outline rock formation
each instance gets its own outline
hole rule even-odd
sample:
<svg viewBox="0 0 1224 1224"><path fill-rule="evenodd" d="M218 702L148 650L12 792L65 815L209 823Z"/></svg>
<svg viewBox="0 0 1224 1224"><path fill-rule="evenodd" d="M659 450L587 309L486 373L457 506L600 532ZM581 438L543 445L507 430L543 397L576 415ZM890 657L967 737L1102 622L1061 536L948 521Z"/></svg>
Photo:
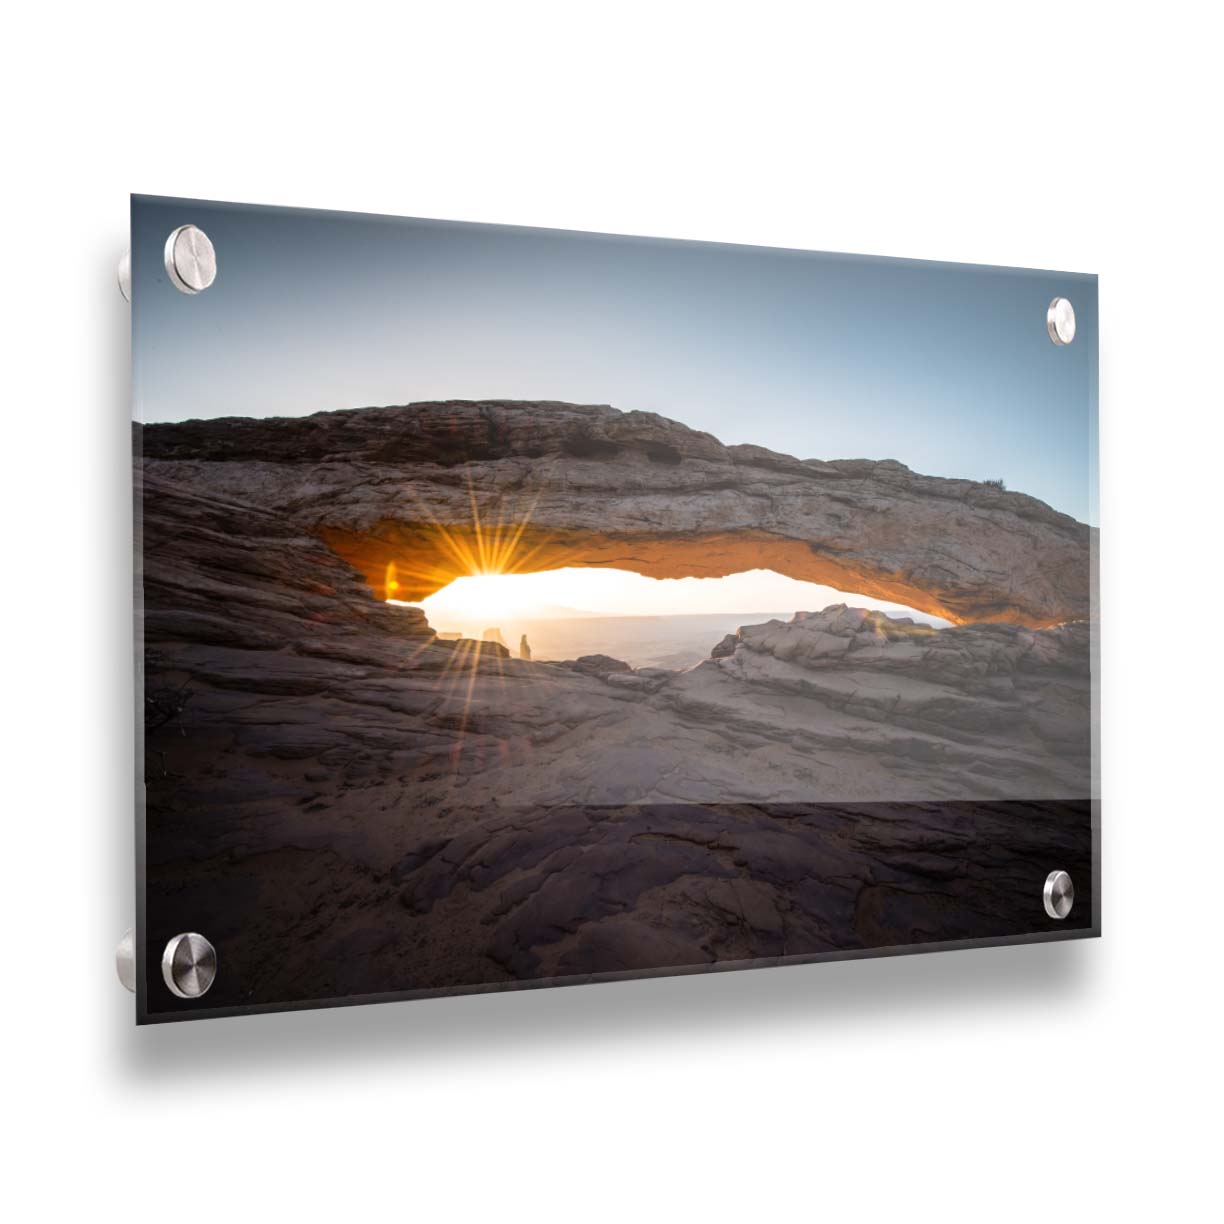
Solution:
<svg viewBox="0 0 1224 1224"><path fill-rule="evenodd" d="M577 660L567 660L560 662L560 666L573 671L592 676L603 677L613 673L630 673L633 669L628 663L602 654L580 656Z"/></svg>
<svg viewBox="0 0 1224 1224"><path fill-rule="evenodd" d="M1030 497L983 483L918 475L896 461L798 459L751 445L731 446L655 414L567 404L457 401L317 414L306 418L192 421L146 427L141 441L146 464L172 481L274 511L326 544L363 574L376 596L418 601L463 574L501 567L525 571L571 566L621 566L652 577L713 576L760 568L899 603L960 623L1000 620L1038 628L1089 616L1090 528ZM387 589L389 567L395 566L396 588Z"/></svg>
<svg viewBox="0 0 1224 1224"><path fill-rule="evenodd" d="M148 947L183 929L208 929L227 965L211 996L219 1005L499 983L1022 933L1051 925L1032 904L1050 861L1076 872L1081 922L1091 913L1090 630L1083 622L1034 629L1031 622L1076 621L1086 602L1088 530L1022 495L916 476L897 464L819 464L721 444L660 418L543 404L533 430L515 405L440 405L290 420L147 426L140 465L146 701L145 760ZM739 629L692 669L638 668L600 654L556 664L515 658L499 642L439 639L418 609L383 603L385 557L409 583L458 563L474 499L490 548L509 548L515 506L535 506L528 525L582 536L565 563L620 561L644 572L732 565L750 539L754 566L805 553L816 564L942 615L1014 618L941 630L841 605ZM429 538L428 566L415 560L407 542ZM726 541L706 563L703 541Z"/></svg>

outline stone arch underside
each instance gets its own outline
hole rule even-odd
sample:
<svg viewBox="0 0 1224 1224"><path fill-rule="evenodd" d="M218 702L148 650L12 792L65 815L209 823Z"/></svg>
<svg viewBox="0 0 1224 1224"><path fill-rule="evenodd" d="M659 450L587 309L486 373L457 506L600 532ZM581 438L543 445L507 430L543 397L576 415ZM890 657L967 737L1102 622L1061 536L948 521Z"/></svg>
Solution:
<svg viewBox="0 0 1224 1224"><path fill-rule="evenodd" d="M923 476L892 460L802 460L753 446L725 446L712 437L653 414L568 404L465 401L325 413L306 418L193 422L144 428L143 453L169 478L285 515L362 573L374 597L416 601L473 572L528 572L574 566L627 569L651 577L715 577L758 568L913 607L956 623L1003 621L1036 628L1089 618L1093 530L1029 496L972 481ZM391 564L399 586L386 588Z"/></svg>

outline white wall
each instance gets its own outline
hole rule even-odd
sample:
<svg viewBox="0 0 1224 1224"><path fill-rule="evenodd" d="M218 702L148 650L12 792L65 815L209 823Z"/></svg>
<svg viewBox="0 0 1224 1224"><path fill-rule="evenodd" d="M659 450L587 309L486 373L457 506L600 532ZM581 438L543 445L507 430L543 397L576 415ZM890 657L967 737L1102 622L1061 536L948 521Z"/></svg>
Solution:
<svg viewBox="0 0 1224 1224"><path fill-rule="evenodd" d="M1125 1211L1204 1219L1217 1143L1220 829L1219 730L1220 241L1218 32L1206 29L1208 6L984 6L637 6L379 6L135 5L21 6L7 14L1 85L6 125L4 439L6 800L4 810L6 1198L16 1220L126 1214L158 1219L593 1218L1116 1219ZM132 1000L113 979L112 947L132 918L126 310L112 282L132 191L1095 271L1101 273L1105 742L1105 937L1101 940L133 1030Z"/></svg>

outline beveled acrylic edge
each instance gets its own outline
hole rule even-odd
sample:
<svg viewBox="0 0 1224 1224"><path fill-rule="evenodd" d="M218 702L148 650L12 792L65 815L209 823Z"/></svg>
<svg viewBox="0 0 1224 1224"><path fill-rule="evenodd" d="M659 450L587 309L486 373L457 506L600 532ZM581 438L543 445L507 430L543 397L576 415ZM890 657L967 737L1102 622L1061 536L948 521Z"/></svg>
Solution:
<svg viewBox="0 0 1224 1224"><path fill-rule="evenodd" d="M251 1005L180 1010L150 1013L139 1006L137 1020L139 1026L206 1019L217 1019L435 999L547 989L772 968L786 968L831 962L880 959L892 957L1096 938L1101 936L1098 904L1095 897L1093 920L1091 926L999 937L896 945L870 949L855 949L705 964L466 985Z"/></svg>
<svg viewBox="0 0 1224 1224"><path fill-rule="evenodd" d="M804 256L850 262L867 261L937 268L960 267L1023 275L1062 276L1097 285L1100 275L1095 272L965 260L912 257L866 252L840 251L807 247L787 247L756 243L599 230L589 230L443 217L431 217L357 210L302 207L286 204L210 199L132 192L129 197L131 205L144 204L297 214L320 218L419 224L470 229L495 229L523 235L596 239L620 242L627 241L664 245L699 246L734 252L770 253L783 256Z"/></svg>

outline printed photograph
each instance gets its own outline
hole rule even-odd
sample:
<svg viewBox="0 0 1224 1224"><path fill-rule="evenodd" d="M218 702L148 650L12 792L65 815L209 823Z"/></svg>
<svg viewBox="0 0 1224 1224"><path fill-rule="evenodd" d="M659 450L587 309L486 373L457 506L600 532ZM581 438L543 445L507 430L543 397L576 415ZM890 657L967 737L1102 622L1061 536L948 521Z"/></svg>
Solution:
<svg viewBox="0 0 1224 1224"><path fill-rule="evenodd" d="M149 990L149 1016L498 989L795 962L827 956L1094 931L1097 283L1085 275L132 197L132 276L137 638L142 661L143 931L149 982L170 936L197 930L217 948L216 982L200 1001ZM188 222L206 232L216 252L216 280L199 294L181 293L163 264L165 237ZM1059 920L1042 908L1042 884L1053 865L1075 878L1075 905ZM1047 311L1061 297L1074 308L1073 342L1054 342Z"/></svg>

